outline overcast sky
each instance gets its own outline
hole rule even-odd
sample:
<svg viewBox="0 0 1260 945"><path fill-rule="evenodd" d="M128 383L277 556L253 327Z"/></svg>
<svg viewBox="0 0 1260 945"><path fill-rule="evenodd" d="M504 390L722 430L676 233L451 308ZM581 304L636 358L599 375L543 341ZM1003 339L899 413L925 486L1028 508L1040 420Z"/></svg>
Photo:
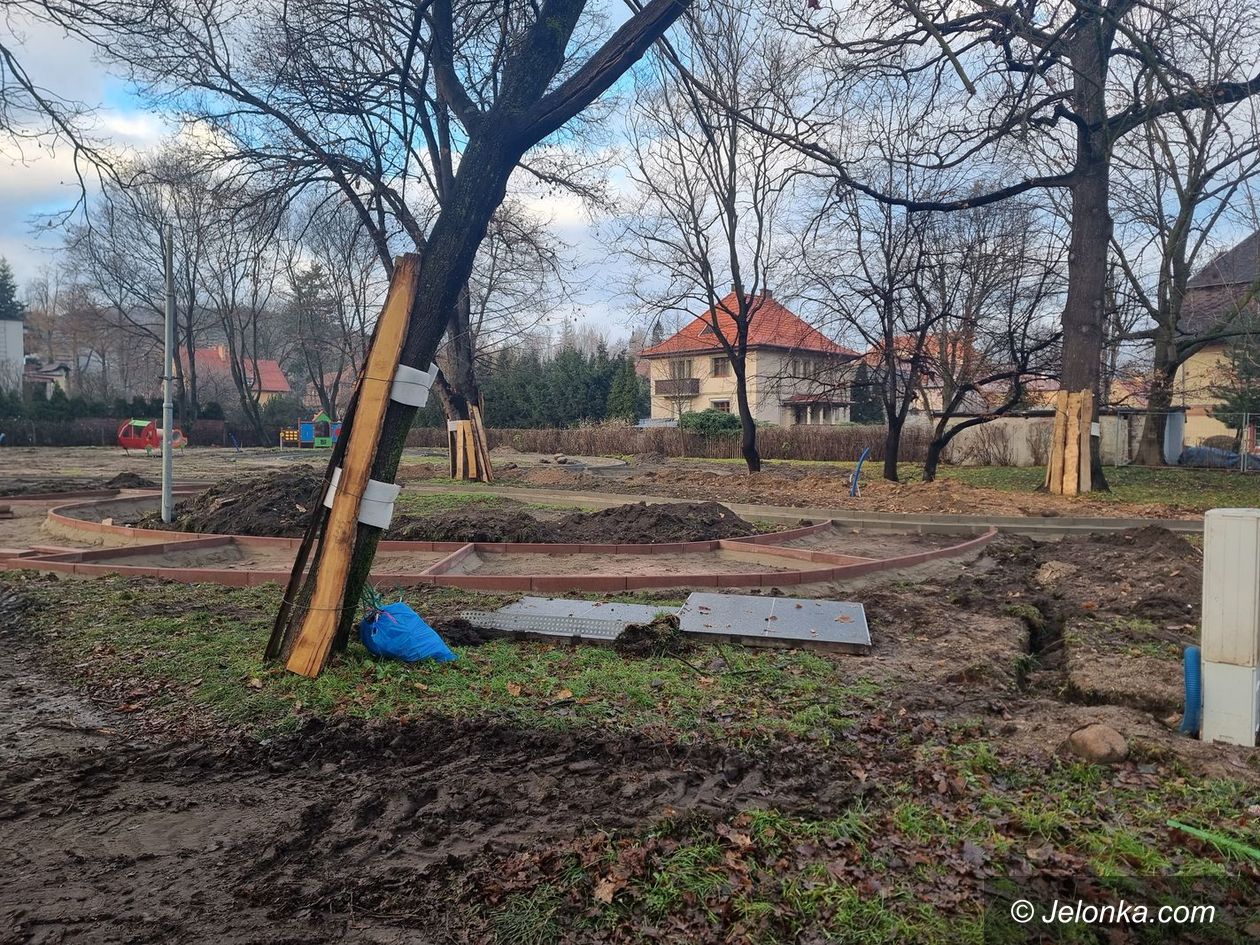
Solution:
<svg viewBox="0 0 1260 945"><path fill-rule="evenodd" d="M159 118L138 107L125 82L113 77L83 44L44 24L21 24L17 49L23 64L37 83L63 97L95 107L94 136L121 150L143 151L157 146L170 131ZM0 140L0 254L11 263L20 286L33 279L50 261L60 238L57 228L49 228L41 217L73 206L81 193L70 149L27 146L20 150ZM577 286L575 301L551 320L558 326L566 317L576 324L591 324L615 339L625 337L637 316L633 303L622 294L627 280L625 266L609 253L601 232L607 229L608 221L592 221L576 197L540 197L530 201L536 212L553 222L553 233L572 247Z"/></svg>

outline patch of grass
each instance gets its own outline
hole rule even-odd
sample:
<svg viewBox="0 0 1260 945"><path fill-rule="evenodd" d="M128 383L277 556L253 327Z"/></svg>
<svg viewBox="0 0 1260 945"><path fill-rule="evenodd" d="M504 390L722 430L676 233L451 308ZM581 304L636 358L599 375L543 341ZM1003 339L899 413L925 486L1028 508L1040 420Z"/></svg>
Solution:
<svg viewBox="0 0 1260 945"><path fill-rule="evenodd" d="M726 880L725 871L719 867L723 860L723 850L715 841L698 841L683 846L663 859L642 885L641 896L647 914L659 919L666 916L675 910L690 896L702 902L724 887Z"/></svg>
<svg viewBox="0 0 1260 945"><path fill-rule="evenodd" d="M491 920L496 942L502 945L549 945L560 937L562 929L557 917L564 903L563 898L555 886L544 884L529 894L516 894L509 897L503 906L492 914Z"/></svg>
<svg viewBox="0 0 1260 945"><path fill-rule="evenodd" d="M157 711L203 710L225 724L258 731L290 729L308 715L374 718L485 717L545 728L596 726L607 729L649 731L685 741L713 735L738 746L798 735L828 744L846 731L880 689L853 674L843 659L808 652L702 646L685 661L673 658L626 658L606 647L499 640L477 647L456 647L457 662L408 664L375 659L356 641L315 681L293 675L277 664L263 665L261 656L280 593L276 586L241 589L108 577L86 581L24 580L29 592L41 601L40 611L57 615L52 642L69 663L79 663L94 682L125 681L145 695L135 700ZM444 588L415 588L405 598L426 618L450 617L464 609L495 609L505 599Z"/></svg>
<svg viewBox="0 0 1260 945"><path fill-rule="evenodd" d="M1200 511L1216 507L1235 507L1255 504L1256 477L1228 470L1205 470L1127 466L1104 469L1111 491L1090 493L1092 501L1160 505ZM1044 479L1044 468L984 467L941 467L940 476L974 486L1005 491L1028 492L1036 489Z"/></svg>

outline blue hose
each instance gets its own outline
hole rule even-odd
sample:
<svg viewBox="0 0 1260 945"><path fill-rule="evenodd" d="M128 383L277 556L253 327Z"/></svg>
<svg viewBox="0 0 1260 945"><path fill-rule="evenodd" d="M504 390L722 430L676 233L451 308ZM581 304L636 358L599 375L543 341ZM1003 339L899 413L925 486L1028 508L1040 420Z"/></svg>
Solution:
<svg viewBox="0 0 1260 945"><path fill-rule="evenodd" d="M1184 673L1185 707L1179 730L1183 734L1194 737L1199 735L1201 725L1202 703L1202 682L1201 651L1198 646L1186 646L1184 653Z"/></svg>
<svg viewBox="0 0 1260 945"><path fill-rule="evenodd" d="M858 495L860 471L863 463L870 453L870 448L866 447L862 452L852 475L850 493L851 497Z"/></svg>

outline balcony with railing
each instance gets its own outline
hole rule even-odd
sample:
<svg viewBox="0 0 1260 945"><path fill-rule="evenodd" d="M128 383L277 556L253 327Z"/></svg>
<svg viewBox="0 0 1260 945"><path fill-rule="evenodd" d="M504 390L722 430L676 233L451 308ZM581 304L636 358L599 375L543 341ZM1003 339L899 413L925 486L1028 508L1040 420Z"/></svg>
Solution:
<svg viewBox="0 0 1260 945"><path fill-rule="evenodd" d="M677 378L658 379L655 383L655 395L666 397L692 397L698 395L700 382L698 378L691 377Z"/></svg>

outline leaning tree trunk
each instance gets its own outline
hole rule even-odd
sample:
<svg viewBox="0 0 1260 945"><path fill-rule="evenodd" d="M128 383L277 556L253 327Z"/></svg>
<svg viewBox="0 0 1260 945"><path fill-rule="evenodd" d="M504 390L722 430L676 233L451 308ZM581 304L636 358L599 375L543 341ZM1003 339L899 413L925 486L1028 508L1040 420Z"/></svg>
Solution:
<svg viewBox="0 0 1260 945"><path fill-rule="evenodd" d="M756 441L756 423L751 411L748 399L747 387L746 364L741 358L739 363L733 365L736 381L736 395L737 409L741 424L741 455L746 463L749 474L761 471L761 461Z"/></svg>
<svg viewBox="0 0 1260 945"><path fill-rule="evenodd" d="M470 140L450 196L434 223L424 254L408 330L399 363L423 370L430 365L449 321L449 316L471 272L476 252L494 212L505 196L507 181L520 155L506 140L489 141L478 136ZM349 569L338 640L348 639L382 531L360 523ZM370 475L373 480L393 482L416 409L391 400L385 414L377 453Z"/></svg>

